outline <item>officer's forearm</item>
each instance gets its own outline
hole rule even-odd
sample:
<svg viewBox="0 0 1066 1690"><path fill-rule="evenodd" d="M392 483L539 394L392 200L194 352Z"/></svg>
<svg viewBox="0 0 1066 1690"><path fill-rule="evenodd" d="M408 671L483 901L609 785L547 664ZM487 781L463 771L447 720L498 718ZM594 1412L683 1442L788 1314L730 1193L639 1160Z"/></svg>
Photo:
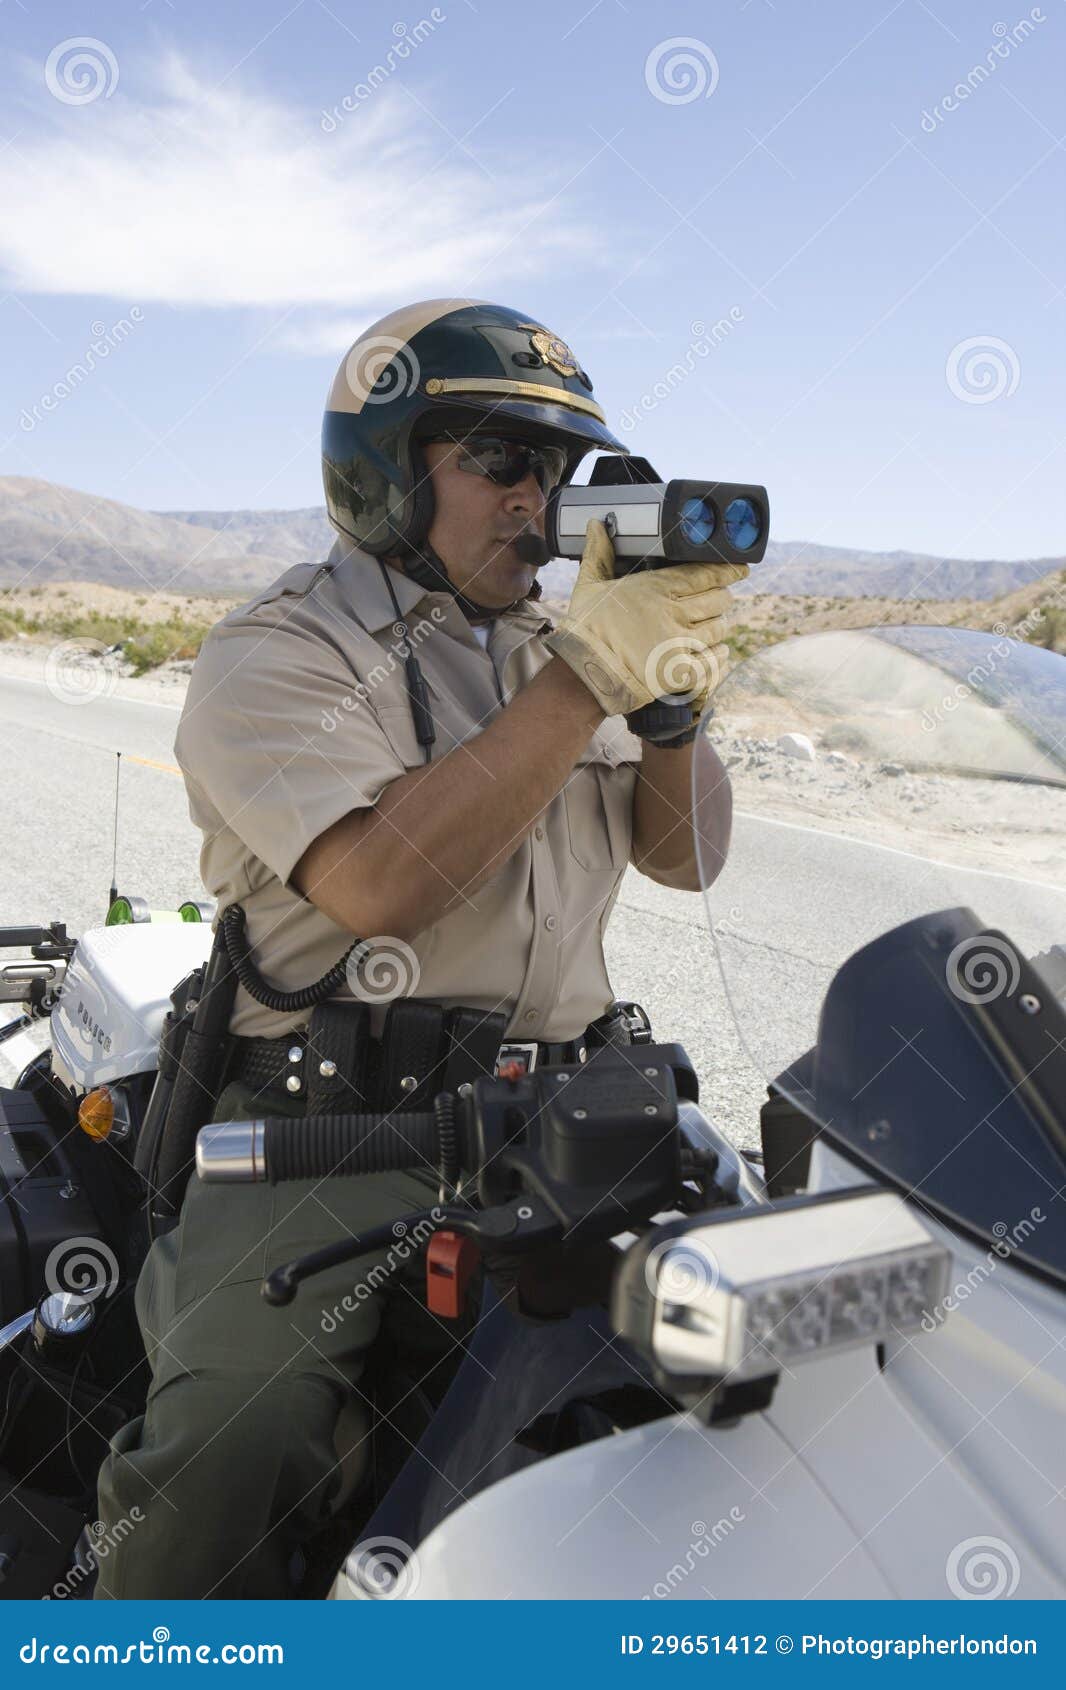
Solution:
<svg viewBox="0 0 1066 1690"><path fill-rule="evenodd" d="M730 841L732 810L731 788L725 769L708 741L699 738L692 746L668 750L645 744L634 795L632 857L635 867L659 883L675 889L699 890L701 857L705 884L711 884L723 865ZM694 811L692 774L694 757L698 757L700 798Z"/></svg>
<svg viewBox="0 0 1066 1690"><path fill-rule="evenodd" d="M294 870L293 881L306 896L341 926L364 936L385 933L409 940L465 899L509 859L565 782L604 716L599 704L562 660L554 658L481 734L425 767L401 776L384 790L374 808L350 813L314 842Z"/></svg>

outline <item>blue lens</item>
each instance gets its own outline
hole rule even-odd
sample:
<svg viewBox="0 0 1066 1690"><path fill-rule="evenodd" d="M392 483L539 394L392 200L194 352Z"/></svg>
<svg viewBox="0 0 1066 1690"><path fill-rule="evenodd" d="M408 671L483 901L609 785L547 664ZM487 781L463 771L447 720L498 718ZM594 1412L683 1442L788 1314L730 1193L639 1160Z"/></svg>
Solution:
<svg viewBox="0 0 1066 1690"><path fill-rule="evenodd" d="M742 497L733 500L726 509L724 516L724 525L731 544L738 550L747 550L758 540L760 529L759 517L751 500Z"/></svg>
<svg viewBox="0 0 1066 1690"><path fill-rule="evenodd" d="M714 507L709 500L698 497L687 498L681 507L679 525L682 537L689 545L702 545L709 541L713 534L716 522Z"/></svg>

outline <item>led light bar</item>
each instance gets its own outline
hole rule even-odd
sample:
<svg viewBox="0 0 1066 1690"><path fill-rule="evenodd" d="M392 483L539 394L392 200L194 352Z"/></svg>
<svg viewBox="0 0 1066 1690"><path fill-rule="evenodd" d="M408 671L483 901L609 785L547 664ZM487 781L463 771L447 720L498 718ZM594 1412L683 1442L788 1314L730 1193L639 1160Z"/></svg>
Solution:
<svg viewBox="0 0 1066 1690"><path fill-rule="evenodd" d="M630 1249L616 1283L612 1313L616 1329L669 1376L737 1382L758 1378L858 1345L873 1344L893 1333L914 1331L946 1292L950 1259L913 1209L898 1195L877 1190L813 1198L803 1197L729 1217L668 1223Z"/></svg>

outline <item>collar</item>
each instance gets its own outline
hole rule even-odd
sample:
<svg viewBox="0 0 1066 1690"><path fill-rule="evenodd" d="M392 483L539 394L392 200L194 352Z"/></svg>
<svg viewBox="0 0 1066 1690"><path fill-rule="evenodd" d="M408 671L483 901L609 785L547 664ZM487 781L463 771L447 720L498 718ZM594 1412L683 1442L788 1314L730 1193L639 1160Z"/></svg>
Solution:
<svg viewBox="0 0 1066 1690"><path fill-rule="evenodd" d="M526 599L510 610L498 614L497 620L504 620L534 632L550 631L554 625L551 619L537 602Z"/></svg>
<svg viewBox="0 0 1066 1690"><path fill-rule="evenodd" d="M345 599L368 632L375 633L395 621L395 612L377 558L367 553L343 536L337 537L326 560L331 567L331 575L341 588ZM455 606L455 599L451 593L429 591L403 572L390 568L390 580L403 616L408 619L412 611L421 604ZM515 607L493 613L494 621L505 621L533 631L550 628L552 624L534 600L524 599Z"/></svg>
<svg viewBox="0 0 1066 1690"><path fill-rule="evenodd" d="M332 577L339 585L346 601L368 632L375 633L396 621L395 612L377 559L343 537L337 537L327 558ZM423 601L444 603L449 596L444 593L431 593L399 571L390 569L390 578L401 613L406 618Z"/></svg>

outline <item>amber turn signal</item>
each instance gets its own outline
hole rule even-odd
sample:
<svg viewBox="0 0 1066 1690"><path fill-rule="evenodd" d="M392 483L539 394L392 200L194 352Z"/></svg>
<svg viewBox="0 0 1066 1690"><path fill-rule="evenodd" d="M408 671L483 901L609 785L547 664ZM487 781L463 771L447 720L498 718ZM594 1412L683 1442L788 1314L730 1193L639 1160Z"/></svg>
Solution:
<svg viewBox="0 0 1066 1690"><path fill-rule="evenodd" d="M114 1124L114 1102L108 1087L102 1085L87 1093L80 1103L78 1111L78 1125L90 1138L98 1142L106 1140L110 1133Z"/></svg>

